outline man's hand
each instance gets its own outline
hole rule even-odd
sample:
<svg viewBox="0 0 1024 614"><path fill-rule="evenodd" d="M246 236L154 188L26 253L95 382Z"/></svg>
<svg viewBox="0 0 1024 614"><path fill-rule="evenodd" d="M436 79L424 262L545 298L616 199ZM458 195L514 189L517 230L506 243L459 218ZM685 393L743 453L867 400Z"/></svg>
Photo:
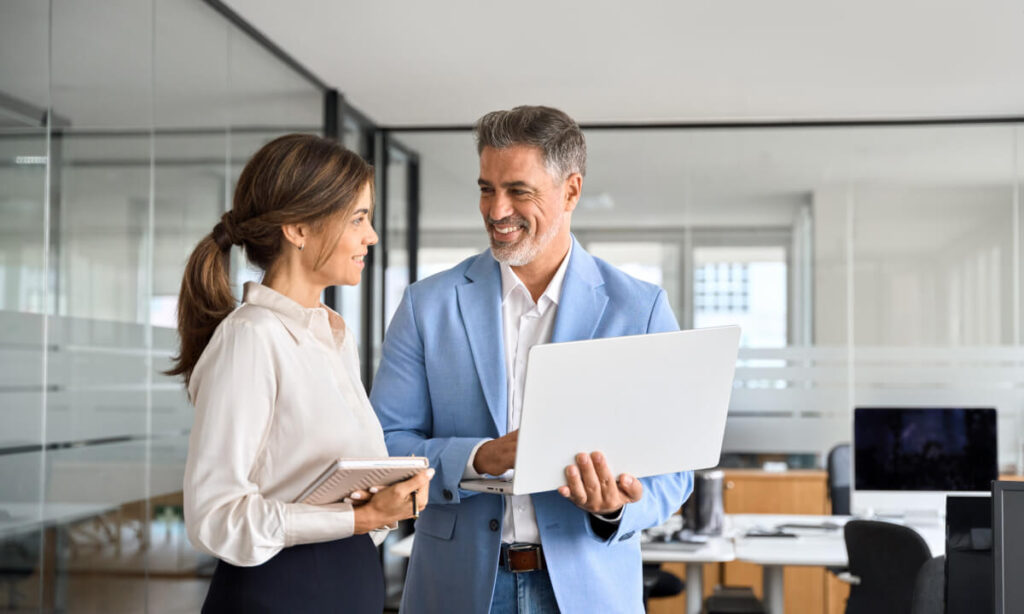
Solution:
<svg viewBox="0 0 1024 614"><path fill-rule="evenodd" d="M615 514L627 503L639 501L643 493L643 487L639 480L628 474L621 474L616 482L602 452L596 451L588 455L582 452L576 456L577 465L566 466L566 478L567 486L563 486L558 489L559 493L573 501L577 506L586 511L597 514Z"/></svg>
<svg viewBox="0 0 1024 614"><path fill-rule="evenodd" d="M477 473L498 476L513 468L515 463L516 452L518 437L518 429L499 438L484 443L477 451L473 461L473 468Z"/></svg>

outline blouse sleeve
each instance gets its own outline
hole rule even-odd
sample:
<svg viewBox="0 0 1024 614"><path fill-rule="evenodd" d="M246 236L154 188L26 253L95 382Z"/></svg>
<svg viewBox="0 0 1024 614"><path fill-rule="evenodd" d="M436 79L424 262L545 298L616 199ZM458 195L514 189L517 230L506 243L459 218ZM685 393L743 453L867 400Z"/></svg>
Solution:
<svg viewBox="0 0 1024 614"><path fill-rule="evenodd" d="M195 411L183 486L186 529L191 542L198 548L237 566L255 566L267 561L285 547L352 536L354 529L354 513L350 504L341 503L323 506L290 503L263 498L255 480L261 468L257 464L274 418L278 366L267 342L256 327L244 321L225 320L216 331L192 374L190 388Z"/></svg>

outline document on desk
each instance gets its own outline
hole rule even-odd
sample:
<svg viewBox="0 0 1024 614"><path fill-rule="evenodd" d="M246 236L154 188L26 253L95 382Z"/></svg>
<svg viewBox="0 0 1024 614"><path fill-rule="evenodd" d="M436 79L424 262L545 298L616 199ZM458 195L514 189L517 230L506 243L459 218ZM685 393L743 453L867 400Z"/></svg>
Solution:
<svg viewBox="0 0 1024 614"><path fill-rule="evenodd" d="M708 547L708 542L702 542L670 541L666 542L662 541L650 541L642 543L642 548L650 550L678 551L691 552L695 552Z"/></svg>

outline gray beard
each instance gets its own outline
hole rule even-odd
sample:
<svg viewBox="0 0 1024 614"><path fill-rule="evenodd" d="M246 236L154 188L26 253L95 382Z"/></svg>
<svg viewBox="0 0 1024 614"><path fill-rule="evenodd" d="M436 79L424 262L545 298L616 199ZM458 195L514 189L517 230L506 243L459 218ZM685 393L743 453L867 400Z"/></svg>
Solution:
<svg viewBox="0 0 1024 614"><path fill-rule="evenodd" d="M514 245L506 245L498 243L492 239L490 243L493 257L499 262L513 267L526 265L533 261L541 250L556 236L561 226L561 216L558 223L551 226L543 235L535 237L528 237Z"/></svg>

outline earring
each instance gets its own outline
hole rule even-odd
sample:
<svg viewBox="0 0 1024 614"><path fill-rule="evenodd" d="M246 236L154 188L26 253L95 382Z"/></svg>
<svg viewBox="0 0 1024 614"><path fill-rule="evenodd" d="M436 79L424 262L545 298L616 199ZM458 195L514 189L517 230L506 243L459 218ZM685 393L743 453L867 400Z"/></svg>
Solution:
<svg viewBox="0 0 1024 614"><path fill-rule="evenodd" d="M298 246L298 250L301 251L304 249L304 244L302 244Z"/></svg>

